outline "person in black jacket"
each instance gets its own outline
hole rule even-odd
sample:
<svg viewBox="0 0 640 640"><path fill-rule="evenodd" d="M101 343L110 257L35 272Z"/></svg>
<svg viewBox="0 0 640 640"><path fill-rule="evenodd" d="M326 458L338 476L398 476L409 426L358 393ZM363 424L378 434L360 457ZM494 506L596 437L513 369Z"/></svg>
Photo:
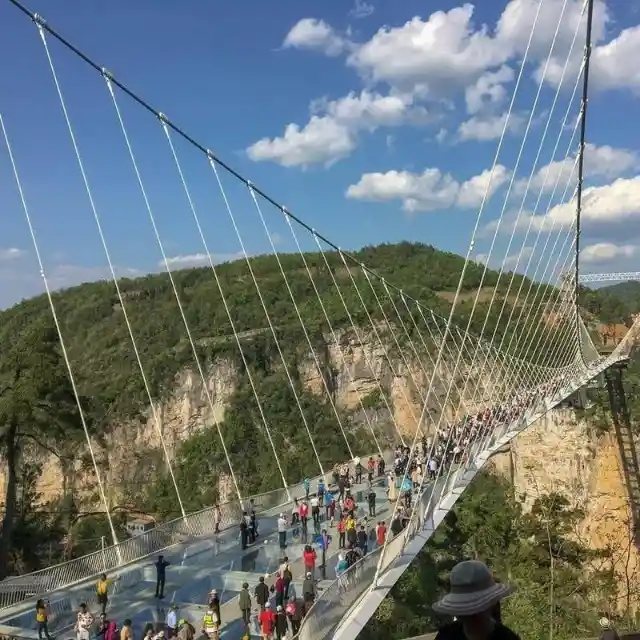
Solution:
<svg viewBox="0 0 640 640"><path fill-rule="evenodd" d="M452 570L450 578L450 593L432 606L437 613L453 616L456 620L440 629L435 640L465 640L470 637L480 640L520 640L518 635L501 623L499 602L514 592L516 588L495 581L488 567L480 561L473 560L458 563Z"/></svg>
<svg viewBox="0 0 640 640"><path fill-rule="evenodd" d="M269 589L265 582L265 578L261 576L258 584L255 588L254 593L256 601L260 608L260 612L264 611L266 603L269 601Z"/></svg>

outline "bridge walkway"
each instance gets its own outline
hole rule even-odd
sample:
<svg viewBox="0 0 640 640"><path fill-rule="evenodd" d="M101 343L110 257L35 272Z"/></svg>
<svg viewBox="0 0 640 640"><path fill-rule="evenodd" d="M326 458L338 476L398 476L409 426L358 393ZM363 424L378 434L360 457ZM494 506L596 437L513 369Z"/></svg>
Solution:
<svg viewBox="0 0 640 640"><path fill-rule="evenodd" d="M175 604L178 608L178 615L191 621L197 629L206 610L207 598L211 590L216 589L221 600L222 638L239 638L242 630L237 598L244 582L249 584L251 593L261 576L271 576L266 580L269 585L273 583L273 575L279 566L283 555L287 555L291 563L296 594L301 595L304 572L302 553L307 541L301 538L299 530L290 528L287 535L287 548L283 553L279 548L277 530L277 517L282 510L289 516L291 505L275 507L258 517L259 539L244 551L240 548L238 527L232 527L215 536L176 545L163 554L171 564L167 569L165 596L162 600L155 598L156 574L154 564L156 557L149 558L123 570L118 581L119 587L110 597L107 614L121 626L124 619L131 618L136 637L140 637L147 622L157 626L164 623L169 607ZM96 618L99 612L93 584L87 584L81 589L59 590L48 595L54 612L50 620L50 631L55 636L71 633L79 605L85 601ZM31 607L21 607L20 611L0 620L0 634L28 639L37 637L34 612ZM326 579L317 583L319 591L336 579L335 568L339 551L337 529L327 528L333 539L327 557ZM375 485L377 512L375 521L389 518L389 504L386 498L386 490L378 479ZM358 497L358 518L368 515L365 492L365 484L355 486L354 496ZM310 520L308 544L316 541Z"/></svg>

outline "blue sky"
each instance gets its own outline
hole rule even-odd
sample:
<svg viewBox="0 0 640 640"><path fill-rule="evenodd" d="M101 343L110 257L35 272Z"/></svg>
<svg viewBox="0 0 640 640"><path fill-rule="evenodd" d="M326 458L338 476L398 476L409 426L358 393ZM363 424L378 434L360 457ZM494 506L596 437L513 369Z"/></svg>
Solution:
<svg viewBox="0 0 640 640"><path fill-rule="evenodd" d="M496 147L537 9L535 0L485 2L474 8L459 2L371 1L192 3L162 0L93 2L33 0L27 7L42 14L50 25L240 172L343 248L410 239L464 254L491 174ZM579 76L584 24L578 1L544 0L479 228L473 256L486 260L498 220L505 210L489 264L513 268L519 253L521 271L531 258L530 276L558 237L558 263L548 261L550 273L564 264L560 250L571 226L572 206L559 206L566 186L571 197L575 181L571 157L563 165L576 120L579 96L569 101ZM40 37L34 25L6 0L0 0L0 52L2 83L0 106L50 279L56 288L106 276L106 262ZM640 16L629 3L596 2L591 97L589 104L584 242L584 271L635 270L640 252L640 192L638 106L640 91ZM134 274L159 270L160 254L112 102L102 78L48 36L48 42L117 273ZM118 102L165 249L175 267L201 262L203 249L165 136L157 120L120 94ZM0 135L0 308L42 290L4 141ZM203 156L175 137L177 152L212 254L220 261L237 255L240 249L213 174ZM227 197L249 254L271 250L247 189L221 172ZM263 211L278 250L296 250L281 214L265 204ZM553 113L551 108L575 32L575 43ZM306 232L298 233L305 249L316 246ZM536 108L532 109L545 63L547 68ZM529 130L515 175L517 159L529 119ZM546 170L560 134L555 165ZM546 64L557 24L558 34L551 58ZM529 174L537 171L525 196Z"/></svg>

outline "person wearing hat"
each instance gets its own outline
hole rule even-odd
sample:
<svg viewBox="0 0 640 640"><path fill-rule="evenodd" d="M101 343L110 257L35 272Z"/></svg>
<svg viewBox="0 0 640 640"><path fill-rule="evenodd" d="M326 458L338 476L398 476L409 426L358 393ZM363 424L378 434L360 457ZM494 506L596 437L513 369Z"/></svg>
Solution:
<svg viewBox="0 0 640 640"><path fill-rule="evenodd" d="M602 631L599 637L599 640L620 640L619 636L608 618L602 617L599 621Z"/></svg>
<svg viewBox="0 0 640 640"><path fill-rule="evenodd" d="M520 640L519 636L502 624L494 613L502 600L516 591L514 587L496 582L487 566L478 560L459 562L451 571L450 580L450 592L432 606L436 613L455 617L455 621L442 628L436 636L436 640L466 640L470 638L477 640Z"/></svg>

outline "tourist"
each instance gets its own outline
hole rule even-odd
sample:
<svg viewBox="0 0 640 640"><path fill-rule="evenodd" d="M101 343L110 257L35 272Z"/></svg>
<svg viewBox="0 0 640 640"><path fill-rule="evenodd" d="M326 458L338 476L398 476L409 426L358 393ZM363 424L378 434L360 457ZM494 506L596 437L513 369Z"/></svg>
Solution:
<svg viewBox="0 0 640 640"><path fill-rule="evenodd" d="M453 622L440 629L435 640L466 640L470 638L477 640L519 640L519 636L495 619L493 612L500 601L514 592L515 588L505 584L496 582L487 566L478 560L459 562L451 571L450 582L450 592L432 606L437 613L456 617Z"/></svg>
<svg viewBox="0 0 640 640"><path fill-rule="evenodd" d="M77 640L90 640L90 631L94 621L93 615L89 612L85 603L81 603L79 613L78 611L75 627L76 636Z"/></svg>
<svg viewBox="0 0 640 640"><path fill-rule="evenodd" d="M160 599L164 598L164 592L166 577L166 568L170 566L170 562L166 561L161 554L158 559L154 565L156 569L156 588L155 597Z"/></svg>
<svg viewBox="0 0 640 640"><path fill-rule="evenodd" d="M43 640L43 634L46 640L52 640L48 630L49 606L49 602L45 603L44 599L39 599L36 604L36 620L39 640Z"/></svg>

